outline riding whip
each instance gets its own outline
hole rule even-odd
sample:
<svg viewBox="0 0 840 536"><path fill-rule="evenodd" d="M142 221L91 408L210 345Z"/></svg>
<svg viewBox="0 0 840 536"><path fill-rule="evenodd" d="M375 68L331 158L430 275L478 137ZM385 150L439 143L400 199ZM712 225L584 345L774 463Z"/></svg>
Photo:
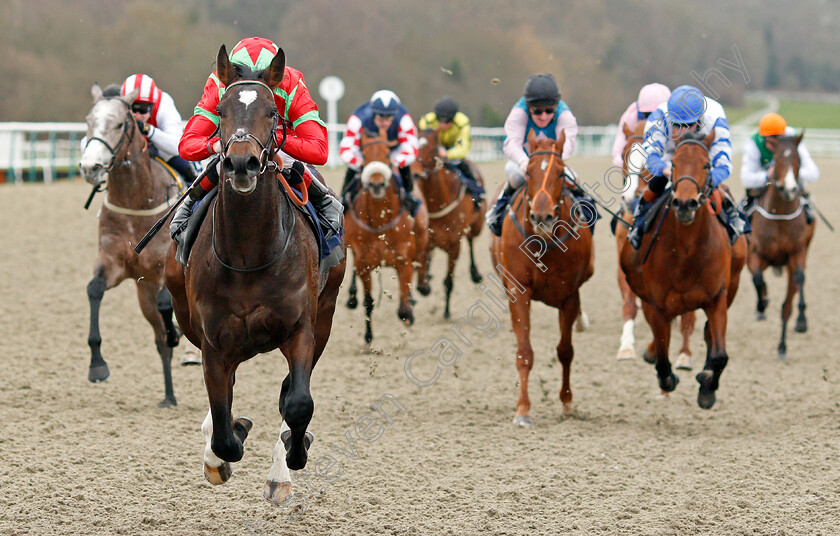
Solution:
<svg viewBox="0 0 840 536"><path fill-rule="evenodd" d="M196 178L191 185L172 206L163 217L156 222L134 248L134 251L139 254L151 240L159 231L166 221L182 202L199 184L201 180L205 177L212 167L215 167L219 161L220 157L218 154L209 162L205 168Z"/></svg>

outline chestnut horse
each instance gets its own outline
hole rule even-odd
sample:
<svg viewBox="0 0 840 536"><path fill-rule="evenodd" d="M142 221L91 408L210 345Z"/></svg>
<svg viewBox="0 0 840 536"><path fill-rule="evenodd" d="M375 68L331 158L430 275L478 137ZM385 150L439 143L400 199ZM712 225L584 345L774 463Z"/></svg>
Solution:
<svg viewBox="0 0 840 536"><path fill-rule="evenodd" d="M629 181L622 198L622 209L620 214L625 222L632 225L633 221L632 201L642 193L644 186L643 178L649 174L644 168L644 160L639 160L640 147L634 150L634 145L643 143L645 122L639 122L633 131L625 125L621 125L627 141L623 150L623 167L624 175ZM617 272L617 278L623 301L622 313L624 321L617 360L636 359L634 329L635 319L638 311L637 298L627 283L625 274L619 265ZM690 337L695 327L695 312L691 311L680 316L680 329L682 336L682 345L674 368L690 370L692 353L690 347ZM615 235L619 263L623 245L626 241L628 230L626 226L616 225ZM647 362L653 363L653 342L650 342L643 356Z"/></svg>
<svg viewBox="0 0 840 536"><path fill-rule="evenodd" d="M653 348L659 385L664 393L673 392L679 380L672 370L668 356L671 322L678 315L703 308L708 318L704 331L707 348L705 368L695 376L699 384L698 405L706 410L714 405L721 374L728 360L725 341L728 307L733 301L738 288L739 275L746 258L746 239L742 235L731 247L727 231L710 209L709 196L711 192L709 151L715 132L704 137L701 133L687 133L678 142L672 158L673 189L666 193L672 199L662 207L664 212L656 215L655 230L645 235L638 252L628 242L623 246L620 261L630 287L642 300L643 312L653 331Z"/></svg>
<svg viewBox="0 0 840 536"><path fill-rule="evenodd" d="M530 157L526 175L526 187L518 201L514 199L503 225L501 238L494 236L490 248L493 265L503 277L510 296L509 306L513 328L517 342L516 366L519 373L519 393L514 420L514 425L529 426L535 424L529 414L528 377L534 361L534 354L530 341L530 304L533 299L559 309L561 338L557 350L557 356L563 368L562 385L559 395L565 413L571 412L572 394L570 386L570 369L573 358L572 330L580 311L579 287L592 276L591 250L593 246L591 230L577 213L573 218L573 210L580 210L575 205L564 176L565 165L561 157L566 134L562 131L558 140L537 139L532 131L528 137ZM541 246L534 255L535 242Z"/></svg>
<svg viewBox="0 0 840 536"><path fill-rule="evenodd" d="M414 318L410 290L415 264L418 269L418 283L426 280L425 256L429 235L428 210L423 202L414 218L402 206L397 185L392 182L393 171L390 162L390 149L386 136L362 131L361 148L365 164L361 176L361 190L351 204L345 224L347 240L353 252L355 269L352 277L348 307L353 308L357 305L355 277L357 272L363 283L366 329L364 339L368 345L373 340L372 325L373 305L371 271L382 266L391 266L397 270L400 295L397 316L409 325L413 324Z"/></svg>
<svg viewBox="0 0 840 536"><path fill-rule="evenodd" d="M267 69L254 73L230 63L224 44L219 51L215 68L220 81L226 89L218 105L219 135L222 145L219 191L207 220L200 229L185 269L175 259L175 243L170 249L166 266L167 285L172 292L176 315L185 335L202 350L204 378L210 407L201 429L206 442L204 452L204 475L212 484L223 484L231 475L230 463L242 459L244 442L253 423L245 417L234 419L231 412L236 368L253 356L279 348L287 360L289 372L283 380L279 398L281 433L273 452L273 461L264 490L265 499L279 503L292 495L289 469L304 468L312 436L306 430L315 409L309 387L311 373L328 342L336 301L345 268L345 261L326 271L319 271L319 245L303 214L282 189L273 160L279 147L276 132L280 117L271 88L277 87L284 78L285 55L281 48Z"/></svg>
<svg viewBox="0 0 840 536"><path fill-rule="evenodd" d="M436 247L445 251L448 256L447 274L444 280L444 287L446 292L444 318L450 319L450 300L453 287L454 270L459 256L462 236L466 236L469 247L471 280L475 283L481 283L482 277L475 264L473 242L482 229L484 221L485 202L481 201L480 208L476 209L471 196L466 192L466 188L453 170L443 165L443 161L438 156L438 130L427 129L419 134L419 153L417 162L424 168L418 183L428 207L430 228L429 241L425 262L428 270L432 249ZM469 163L470 167L478 183L483 185L483 180L477 167Z"/></svg>
<svg viewBox="0 0 840 536"><path fill-rule="evenodd" d="M805 268L808 250L815 231L815 222L808 224L803 209L807 200L803 200L799 174L800 161L798 149L805 132L797 136L781 136L774 154L775 165L772 179L769 179L766 190L758 201L753 212L752 222L753 230L748 242L749 246L748 264L758 296L756 317L760 320L766 318L765 311L768 303L766 286L762 271L769 266L787 269L788 283L786 298L782 307L782 326L781 337L778 347L778 358L786 359L786 327L792 311L794 295L799 291L798 316L794 327L795 331L803 333L807 331L804 294Z"/></svg>
<svg viewBox="0 0 840 536"><path fill-rule="evenodd" d="M104 96L99 84L94 84L91 91L94 104L87 116L86 144L80 162L81 172L87 182L95 185L97 190L105 183L107 192L99 217L98 253L94 269L94 275L87 288L90 305L90 328L88 342L91 352L88 380L100 383L109 377L110 371L101 354L101 337L99 327L99 312L104 293L128 278L136 284L138 299L142 313L153 329L155 342L163 367L165 397L157 406L168 407L176 405L171 373L172 348L178 344L178 333L173 324L171 298L164 285L164 261L169 243L165 234L157 237L137 256L132 249L143 237L145 233L179 196L180 188L172 174L159 162L150 157L147 143L131 114L130 108L139 90L123 96Z"/></svg>

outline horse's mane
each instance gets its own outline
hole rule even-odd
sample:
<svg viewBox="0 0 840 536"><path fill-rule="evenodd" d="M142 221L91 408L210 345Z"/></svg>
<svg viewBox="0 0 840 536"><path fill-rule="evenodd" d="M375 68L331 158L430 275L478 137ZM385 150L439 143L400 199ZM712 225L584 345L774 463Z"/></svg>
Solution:
<svg viewBox="0 0 840 536"><path fill-rule="evenodd" d="M120 96L121 89L121 85L113 83L105 87L102 91L102 96L107 98L118 97Z"/></svg>
<svg viewBox="0 0 840 536"><path fill-rule="evenodd" d="M686 131L680 139L680 141L703 141L706 136L702 131L698 130L692 131Z"/></svg>

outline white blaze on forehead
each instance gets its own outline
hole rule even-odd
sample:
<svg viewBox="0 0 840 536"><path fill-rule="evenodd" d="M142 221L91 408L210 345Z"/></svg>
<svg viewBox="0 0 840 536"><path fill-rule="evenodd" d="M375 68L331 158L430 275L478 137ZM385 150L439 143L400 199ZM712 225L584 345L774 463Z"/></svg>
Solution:
<svg viewBox="0 0 840 536"><path fill-rule="evenodd" d="M257 97L257 92L254 90L244 90L239 93L239 99L247 108L249 104L255 101Z"/></svg>
<svg viewBox="0 0 840 536"><path fill-rule="evenodd" d="M543 159L541 163L540 169L543 171L544 171L547 169L548 165L548 161L547 159Z"/></svg>

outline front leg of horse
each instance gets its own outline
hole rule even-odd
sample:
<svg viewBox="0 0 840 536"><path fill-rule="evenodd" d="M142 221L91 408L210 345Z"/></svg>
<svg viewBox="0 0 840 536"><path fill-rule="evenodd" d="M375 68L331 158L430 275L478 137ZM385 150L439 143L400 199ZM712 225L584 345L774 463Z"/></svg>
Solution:
<svg viewBox="0 0 840 536"><path fill-rule="evenodd" d="M580 311L580 297L576 291L575 295L566 300L560 311L559 318L561 334L561 338L557 348L557 356L563 368L562 385L559 396L563 406L564 413L568 414L571 413L573 395L570 385L570 378L571 366L574 355L574 351L572 343L572 334L575 321Z"/></svg>
<svg viewBox="0 0 840 536"><path fill-rule="evenodd" d="M671 331L671 322L658 308L643 301L643 311L648 322L653 332L653 352L655 361L654 363L657 374L660 390L666 395L674 390L679 382L679 377L673 372L671 364L668 357L668 353Z"/></svg>
<svg viewBox="0 0 840 536"><path fill-rule="evenodd" d="M348 293L350 294L347 300L346 305L349 309L356 309L358 305L357 292L357 274L355 269L354 269L351 276L351 282Z"/></svg>
<svg viewBox="0 0 840 536"><path fill-rule="evenodd" d="M372 296L372 284L370 272L366 270L359 274L363 286L364 296L365 322L365 331L364 340L366 344L370 344L373 340L372 325L372 315L374 307L374 300Z"/></svg>
<svg viewBox="0 0 840 536"><path fill-rule="evenodd" d="M314 336L312 323L304 319L290 340L280 348L289 362L289 386L287 391L281 393L281 415L291 430L286 440L281 435L286 451L286 463L289 469L296 470L303 469L307 463L309 446L311 442L311 436L306 430L314 412L314 404L310 391L310 378L312 370L314 350Z"/></svg>
<svg viewBox="0 0 840 536"><path fill-rule="evenodd" d="M162 363L165 388L165 398L157 404L159 408L170 407L177 405L173 386L171 370L171 363L173 352L165 324L166 313L160 307L168 305L160 301L160 295L165 293L165 297L171 297L166 289L160 291L154 282L143 280L137 283L138 300L143 314L146 319L153 328L156 347ZM172 316L171 299L168 304L169 325L172 325L171 314Z"/></svg>
<svg viewBox="0 0 840 536"><path fill-rule="evenodd" d="M793 304L797 289L796 278L796 271L794 262L792 259L787 265L786 270L788 277L788 282L786 296L781 309L781 321L782 325L780 341L778 347L778 359L782 360L786 359L786 339L787 325L793 309ZM804 272L802 275L804 284Z"/></svg>
<svg viewBox="0 0 840 536"><path fill-rule="evenodd" d="M750 254L748 261L748 265L751 273L754 286L756 290L757 298L756 311L755 316L756 320L765 320L767 316L765 312L769 302L767 295L767 289L765 281L763 277L763 271L767 265L758 258L757 254Z"/></svg>
<svg viewBox="0 0 840 536"><path fill-rule="evenodd" d="M445 303L444 318L448 320L451 316L450 311L450 305L451 295L454 284L454 276L455 266L459 255L460 243L456 243L454 247L448 251L448 257L447 274L443 282L445 293Z"/></svg>
<svg viewBox="0 0 840 536"><path fill-rule="evenodd" d="M398 318L410 326L414 324L414 317L413 310L410 299L410 287L413 274L413 266L410 260L401 259L397 267L400 291L400 304L397 312Z"/></svg>
<svg viewBox="0 0 840 536"><path fill-rule="evenodd" d="M519 377L519 392L513 424L522 427L529 427L534 425L534 420L529 416L530 406L530 401L528 393L528 382L529 374L533 366L534 355L530 340L530 289L526 295L509 304L512 324L517 343L516 366Z"/></svg>
<svg viewBox="0 0 840 536"><path fill-rule="evenodd" d="M807 321L805 313L806 307L807 307L805 302L804 293L805 273L803 267L797 266L794 272L794 280L798 290L799 294L798 315L795 326L795 331L801 333L807 332Z"/></svg>
<svg viewBox="0 0 840 536"><path fill-rule="evenodd" d="M173 313L172 296L167 288L163 287L157 295L157 307L164 323L166 338L166 345L173 348L179 344L180 338L180 334L173 321Z"/></svg>
<svg viewBox="0 0 840 536"><path fill-rule="evenodd" d="M727 291L722 291L715 299L712 305L705 310L707 316L706 333L708 350L706 362L702 371L697 374L696 379L700 385L698 395L698 405L704 409L710 409L716 403L716 391L719 386L719 379L728 361L725 340L727 321Z"/></svg>
<svg viewBox="0 0 840 536"><path fill-rule="evenodd" d="M204 378L210 406L210 411L202 426L202 432L206 441L204 460L204 470L206 479L213 484L225 483L231 474L230 463L241 460L244 453L243 443L251 427L250 420L241 417L234 423L231 415L233 380L233 369L223 362L223 356L209 345L202 344Z"/></svg>
<svg viewBox="0 0 840 536"><path fill-rule="evenodd" d="M91 352L91 358L88 377L90 382L101 382L106 380L110 375L109 369L101 354L101 337L99 327L99 313L102 299L104 295L107 285L104 272L104 268L100 266L95 271L94 276L87 286L87 290L90 306L90 324L88 342Z"/></svg>

